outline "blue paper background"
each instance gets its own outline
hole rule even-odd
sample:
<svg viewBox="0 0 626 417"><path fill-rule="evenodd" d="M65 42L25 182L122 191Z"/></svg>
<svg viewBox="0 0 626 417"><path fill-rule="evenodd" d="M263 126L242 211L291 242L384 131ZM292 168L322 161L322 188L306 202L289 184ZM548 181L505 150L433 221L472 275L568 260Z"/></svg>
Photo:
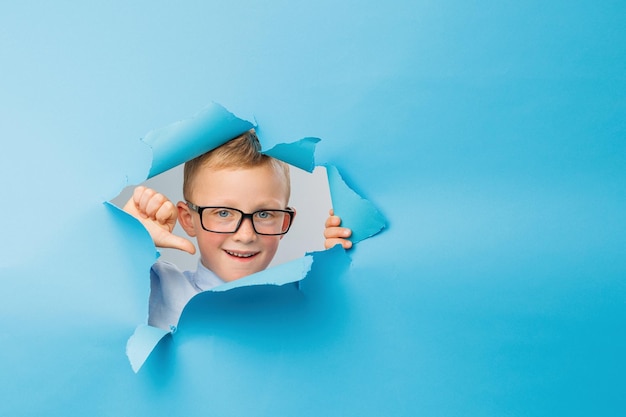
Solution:
<svg viewBox="0 0 626 417"><path fill-rule="evenodd" d="M0 7L0 111L3 238L0 249L1 387L0 415L371 415L621 415L626 407L624 396L626 300L626 88L625 6L620 2L565 1L527 2L397 1L383 2L171 2L159 1L103 4L22 2ZM249 297L248 290L213 295L211 323L189 322L189 329L164 342L138 375L133 374L124 352L125 342L146 315L147 269L155 256L144 232L131 222L123 226L104 204L126 184L141 181L150 167L150 152L138 139L148 131L195 113L210 101L217 101L239 116L258 122L261 135L277 143L312 136L321 138L315 160L336 165L349 185L380 208L390 227L379 236L359 243L348 260L314 264L314 273L298 291L291 286L260 288L260 298Z"/></svg>

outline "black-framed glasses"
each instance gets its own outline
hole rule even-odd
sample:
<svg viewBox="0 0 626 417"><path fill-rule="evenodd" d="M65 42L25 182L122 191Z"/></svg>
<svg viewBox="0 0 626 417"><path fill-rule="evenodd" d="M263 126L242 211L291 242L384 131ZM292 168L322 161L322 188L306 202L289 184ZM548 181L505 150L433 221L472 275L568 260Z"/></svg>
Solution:
<svg viewBox="0 0 626 417"><path fill-rule="evenodd" d="M198 206L192 203L186 202L188 207L199 214L201 223L203 229L210 232L227 234L234 233L238 231L244 219L250 219L253 229L258 235L283 235L287 233L291 225L295 212L293 209L288 207L284 210L270 209L266 209L258 210L252 213L246 213L238 209L228 207L210 206Z"/></svg>

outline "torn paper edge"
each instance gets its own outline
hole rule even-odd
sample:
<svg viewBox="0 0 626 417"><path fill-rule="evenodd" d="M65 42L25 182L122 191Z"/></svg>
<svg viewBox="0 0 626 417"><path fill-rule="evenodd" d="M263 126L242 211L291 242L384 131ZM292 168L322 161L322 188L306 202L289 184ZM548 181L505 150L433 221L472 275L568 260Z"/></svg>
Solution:
<svg viewBox="0 0 626 417"><path fill-rule="evenodd" d="M194 116L148 133L142 140L152 151L153 160L146 179L153 177L215 148L254 127L249 121L240 119L217 103L213 103ZM380 212L367 200L361 197L347 185L334 165L322 164L326 167L332 204L336 214L342 216L342 225L352 229L351 239L354 244L377 234L386 226L386 221ZM215 288L209 291L220 292L253 285L283 285L300 281L307 277L314 261L315 254L321 252L313 252L293 261L276 266ZM126 352L134 373L138 372L159 343L165 336L174 334L175 329L168 331L143 324L138 326L127 342ZM317 165L315 161L315 147L322 140L314 137L307 137L291 143L280 143L263 153L302 169L311 173Z"/></svg>
<svg viewBox="0 0 626 417"><path fill-rule="evenodd" d="M191 117L171 124L162 128L153 130L146 134L142 141L148 145L152 151L152 162L150 170L146 179L151 178L219 146L251 129L255 126L248 121L239 118L217 103L212 103Z"/></svg>
<svg viewBox="0 0 626 417"><path fill-rule="evenodd" d="M269 150L262 153L297 167L306 171L312 173L316 165L315 162L315 150L316 144L322 140L314 137L306 137L296 142L290 143L279 143Z"/></svg>
<svg viewBox="0 0 626 417"><path fill-rule="evenodd" d="M314 261L314 254L308 254L303 257L250 275L237 280L223 284L209 290L198 293L188 301L180 316L180 321L185 313L186 306L190 304L193 299L206 292L224 292L244 287L265 285L280 286L301 281L308 276ZM127 342L126 352L134 373L138 372L162 339L166 336L175 334L177 328L173 328L169 331L144 324L138 326L133 334Z"/></svg>
<svg viewBox="0 0 626 417"><path fill-rule="evenodd" d="M260 285L271 285L280 286L296 282L305 278L311 269L313 262L313 256L307 254L303 257L258 272L239 279L234 281L228 282L215 287L208 291L217 292L222 292L241 287Z"/></svg>
<svg viewBox="0 0 626 417"><path fill-rule="evenodd" d="M135 330L132 336L128 339L126 347L126 354L130 362L132 370L136 373L139 371L154 349L164 337L172 334L172 332L168 331L145 324L146 325L139 325Z"/></svg>
<svg viewBox="0 0 626 417"><path fill-rule="evenodd" d="M371 237L381 232L387 225L386 219L370 201L362 197L358 194L345 182L337 168L333 165L325 164L327 171L329 186L334 213L342 218L342 227L350 228L352 232L350 239L354 244Z"/></svg>

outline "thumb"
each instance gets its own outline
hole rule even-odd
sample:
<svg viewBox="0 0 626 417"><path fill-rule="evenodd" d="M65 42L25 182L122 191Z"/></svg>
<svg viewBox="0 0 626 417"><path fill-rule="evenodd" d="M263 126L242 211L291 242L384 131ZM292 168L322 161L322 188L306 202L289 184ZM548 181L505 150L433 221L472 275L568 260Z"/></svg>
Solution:
<svg viewBox="0 0 626 417"><path fill-rule="evenodd" d="M193 243L189 240L185 238L172 234L172 248L187 252L193 255L196 253L196 249Z"/></svg>
<svg viewBox="0 0 626 417"><path fill-rule="evenodd" d="M193 243L189 240L180 236L175 235L166 231L162 230L162 231L156 239L155 237L155 245L159 247L165 248L169 248L181 250L187 252L191 254L195 254L196 249Z"/></svg>

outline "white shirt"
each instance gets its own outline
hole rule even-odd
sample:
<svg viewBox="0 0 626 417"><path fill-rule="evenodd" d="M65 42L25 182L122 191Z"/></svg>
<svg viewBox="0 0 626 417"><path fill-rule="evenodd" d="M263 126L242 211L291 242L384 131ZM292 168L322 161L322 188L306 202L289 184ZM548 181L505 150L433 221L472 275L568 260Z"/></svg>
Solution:
<svg viewBox="0 0 626 417"><path fill-rule="evenodd" d="M200 292L209 290L224 283L220 278L207 268L199 261L197 271L182 271L174 264L164 261L158 261L151 267L151 290L150 295L148 325L166 330L173 330L177 325L183 309L190 299Z"/></svg>

